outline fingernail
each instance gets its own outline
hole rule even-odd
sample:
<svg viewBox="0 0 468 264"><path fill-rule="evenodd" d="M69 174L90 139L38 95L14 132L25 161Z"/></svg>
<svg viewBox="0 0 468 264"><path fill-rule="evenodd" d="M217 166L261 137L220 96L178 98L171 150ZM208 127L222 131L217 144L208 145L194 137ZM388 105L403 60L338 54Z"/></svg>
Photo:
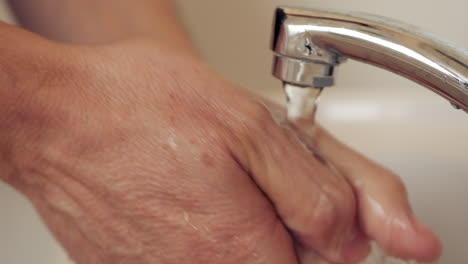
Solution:
<svg viewBox="0 0 468 264"><path fill-rule="evenodd" d="M418 248L419 258L423 261L428 261L426 260L432 261L435 259L439 258L442 252L442 244L438 237L434 234L432 230L418 219L414 218L412 221L413 230L417 233L420 247Z"/></svg>
<svg viewBox="0 0 468 264"><path fill-rule="evenodd" d="M346 261L351 262L356 262L362 260L368 256L370 252L370 244L368 239L360 232L355 232L350 238L343 246L341 251L341 255Z"/></svg>

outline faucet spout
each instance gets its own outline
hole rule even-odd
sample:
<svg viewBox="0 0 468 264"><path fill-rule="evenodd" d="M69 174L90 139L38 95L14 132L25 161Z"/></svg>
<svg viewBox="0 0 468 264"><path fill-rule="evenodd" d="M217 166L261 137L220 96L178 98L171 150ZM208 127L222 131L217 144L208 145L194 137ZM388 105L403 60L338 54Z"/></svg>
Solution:
<svg viewBox="0 0 468 264"><path fill-rule="evenodd" d="M428 88L449 101L456 107L468 112L468 51L458 48L451 44L424 33L400 22L381 17L364 14L354 14L317 10L280 7L276 12L272 45L275 56L273 74L283 82L305 87L325 87L333 85L334 68L349 58L371 64L403 76Z"/></svg>

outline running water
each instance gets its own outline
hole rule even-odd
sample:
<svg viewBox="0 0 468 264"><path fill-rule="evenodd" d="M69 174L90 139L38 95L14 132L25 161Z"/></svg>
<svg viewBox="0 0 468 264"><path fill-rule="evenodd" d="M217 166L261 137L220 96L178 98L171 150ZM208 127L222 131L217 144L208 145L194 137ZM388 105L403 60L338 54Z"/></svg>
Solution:
<svg viewBox="0 0 468 264"><path fill-rule="evenodd" d="M327 161L314 147L310 138L314 136L315 126L315 117L318 105L319 98L323 88L302 87L284 83L284 89L287 99L287 118L289 123L295 130L299 137L314 155L325 164L332 167L334 165ZM417 262L400 260L387 256L373 243L372 247L372 251L369 257L363 262L360 264L417 264ZM334 171L337 171L333 168Z"/></svg>
<svg viewBox="0 0 468 264"><path fill-rule="evenodd" d="M322 88L316 88L302 87L296 86L289 84L285 84L284 89L287 99L287 117L289 121L295 123L304 121L312 125L314 122L316 109L319 97L322 91Z"/></svg>
<svg viewBox="0 0 468 264"><path fill-rule="evenodd" d="M289 124L294 130L299 138L316 157L324 163L327 164L326 160L317 152L313 143L310 139L314 137L315 133L315 118L318 102L323 88L302 87L284 83L284 90L287 101L287 120Z"/></svg>

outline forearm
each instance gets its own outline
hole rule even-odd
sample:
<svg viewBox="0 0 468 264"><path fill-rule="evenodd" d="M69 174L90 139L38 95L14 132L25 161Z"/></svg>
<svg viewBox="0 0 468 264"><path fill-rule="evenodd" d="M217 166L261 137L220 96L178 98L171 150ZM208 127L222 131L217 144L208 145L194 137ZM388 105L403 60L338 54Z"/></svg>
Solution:
<svg viewBox="0 0 468 264"><path fill-rule="evenodd" d="M9 0L11 6L21 24L26 28L54 40L72 43L104 43L127 38L152 38L164 45L192 54L196 53L187 35L178 19L174 8L170 0L141 0L137 1L119 0L110 1L104 0L38 0L34 1L26 0Z"/></svg>

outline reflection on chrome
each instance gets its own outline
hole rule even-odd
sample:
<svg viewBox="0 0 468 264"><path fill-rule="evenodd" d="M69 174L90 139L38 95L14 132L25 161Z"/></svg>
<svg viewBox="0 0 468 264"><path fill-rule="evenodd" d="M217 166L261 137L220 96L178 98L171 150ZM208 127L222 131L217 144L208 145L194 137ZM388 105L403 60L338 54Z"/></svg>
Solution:
<svg viewBox="0 0 468 264"><path fill-rule="evenodd" d="M419 32L412 27L389 19L368 15L357 15L326 11L282 7L277 9L274 25L274 32L272 46L275 56L273 74L285 83L306 87L325 87L334 85L334 67L349 58L371 64L396 73L414 81L430 89L451 102L456 108L460 108L468 112L468 52L426 34Z"/></svg>

